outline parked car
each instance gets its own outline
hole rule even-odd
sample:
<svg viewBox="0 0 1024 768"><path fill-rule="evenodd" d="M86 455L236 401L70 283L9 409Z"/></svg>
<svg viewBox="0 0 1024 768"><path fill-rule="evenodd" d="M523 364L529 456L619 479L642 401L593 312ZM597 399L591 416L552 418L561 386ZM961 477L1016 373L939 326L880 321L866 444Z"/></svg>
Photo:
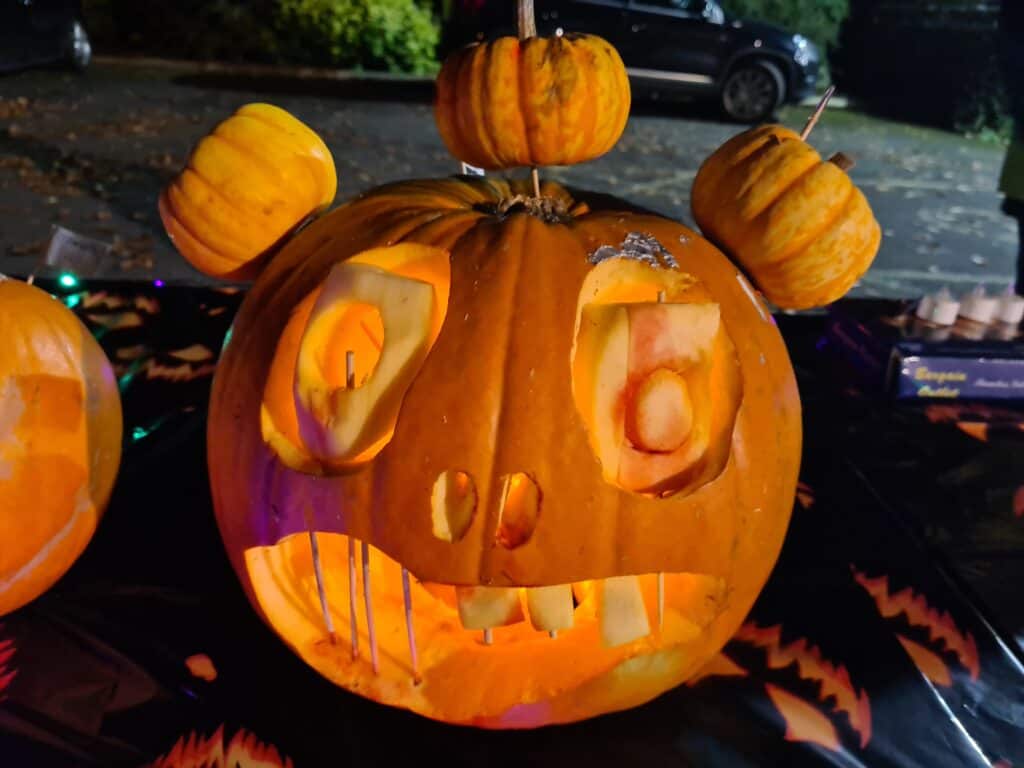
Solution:
<svg viewBox="0 0 1024 768"><path fill-rule="evenodd" d="M92 48L82 20L81 3L75 0L0 0L0 72L9 72L32 67L52 65L67 66L83 71L91 60Z"/></svg>
<svg viewBox="0 0 1024 768"><path fill-rule="evenodd" d="M783 103L800 101L816 89L821 57L816 46L803 36L769 24L730 17L715 0L534 0L539 34L547 36L576 32L596 33L616 46L626 65L635 91L660 96L688 95L715 98L729 118L750 124L766 119ZM448 48L491 37L516 34L514 7L506 0L465 0L446 39Z"/></svg>

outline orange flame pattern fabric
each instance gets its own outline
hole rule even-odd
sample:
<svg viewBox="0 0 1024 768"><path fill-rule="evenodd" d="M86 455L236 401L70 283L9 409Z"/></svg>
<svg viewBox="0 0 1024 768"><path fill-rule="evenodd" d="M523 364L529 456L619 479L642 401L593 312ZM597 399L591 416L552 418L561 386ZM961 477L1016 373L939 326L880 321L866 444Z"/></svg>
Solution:
<svg viewBox="0 0 1024 768"><path fill-rule="evenodd" d="M941 641L945 649L956 655L960 662L969 672L973 680L977 680L980 674L980 662L975 640L969 632L960 632L949 612L940 612L930 606L923 595L916 593L909 587L891 594L887 576L869 577L864 573L854 570L854 578L874 599L880 613L885 618L893 618L903 613L911 626L926 628L933 644Z"/></svg>
<svg viewBox="0 0 1024 768"><path fill-rule="evenodd" d="M13 680L16 674L12 661L16 650L12 639L0 639L0 700L4 699L4 692ZM0 625L0 630L2 630L2 625Z"/></svg>
<svg viewBox="0 0 1024 768"><path fill-rule="evenodd" d="M871 739L871 714L869 697L864 690L858 690L852 683L844 665L835 665L823 658L819 649L802 637L784 646L781 641L781 625L762 628L753 623L747 623L742 626L733 638L766 650L768 669L781 669L796 663L799 678L819 682L819 695L822 701L832 698L834 711L846 713L852 726L860 736L861 747L865 747Z"/></svg>
<svg viewBox="0 0 1024 768"><path fill-rule="evenodd" d="M242 729L237 732L229 743L225 744L223 724L211 737L205 738L193 732L182 736L167 755L159 758L145 768L295 768L290 758L282 757L274 746L262 744L254 735Z"/></svg>

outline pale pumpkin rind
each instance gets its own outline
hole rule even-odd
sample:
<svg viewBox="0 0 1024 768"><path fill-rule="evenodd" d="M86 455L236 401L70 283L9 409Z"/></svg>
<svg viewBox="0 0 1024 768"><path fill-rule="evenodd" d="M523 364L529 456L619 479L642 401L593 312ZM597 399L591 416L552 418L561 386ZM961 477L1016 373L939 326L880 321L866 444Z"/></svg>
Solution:
<svg viewBox="0 0 1024 768"><path fill-rule="evenodd" d="M620 210L565 215L575 204L564 188L546 183L541 190L556 213L546 219L500 206L528 189L493 179L400 182L368 193L304 228L271 261L242 305L215 375L208 428L208 453L215 511L229 556L255 607L290 646L322 675L362 695L446 721L493 727L526 727L578 719L638 704L685 680L717 652L744 618L777 558L789 519L800 455L800 405L792 370L779 332L734 266L706 241L676 222ZM607 483L573 390L573 359L583 307L594 301L657 303L663 292L666 302L711 303L730 344L698 345L736 368L739 385L711 389L734 405L730 430L713 440L711 471L682 492L659 499ZM344 471L331 470L305 449L296 421L289 355L304 331L297 319L337 264L386 245L419 243L449 253L451 270L444 287L447 313L433 346L405 393L393 434L370 462ZM373 546L373 598L381 652L381 673L374 675L365 654L354 663L346 640L332 645L325 634L310 557L307 517L317 531L334 626L348 628L347 533ZM562 624L556 596L521 596L530 618L506 626L517 615L510 600L502 616L481 613L495 594L444 586L507 588L579 585L583 599L574 625L551 640L530 623ZM648 620L634 616L627 635L649 628L646 637L603 638L599 605L606 586L584 589L591 579L639 575ZM520 473L537 485L540 508L524 541L500 542L500 510L508 478ZM618 258L594 266L599 248L619 245L638 232L659 243L678 268ZM399 562L414 575L412 597L422 682L414 682L405 639ZM666 572L666 611L663 629L652 612L655 572ZM472 623L496 623L493 648L459 625L460 608ZM635 604L634 588L625 581L617 602ZM459 499L448 516L436 510L449 496ZM589 275L608 276L608 282L584 290ZM361 648L367 648L365 617L360 615Z"/></svg>
<svg viewBox="0 0 1024 768"><path fill-rule="evenodd" d="M0 419L0 616L24 605L51 587L72 565L88 544L110 497L119 466L122 441L122 413L116 379L106 355L79 319L60 302L37 287L0 277Z"/></svg>
<svg viewBox="0 0 1024 768"><path fill-rule="evenodd" d="M583 162L603 155L615 145L626 126L631 98L628 77L620 56L608 42L593 35L566 35L550 38L532 37L524 40L508 37L467 47L447 58L437 79L435 117L441 136L451 153L464 162L492 171L520 166L565 165Z"/></svg>
<svg viewBox="0 0 1024 768"><path fill-rule="evenodd" d="M158 205L165 230L181 255L203 274L226 279L251 279L259 271L267 254L281 239L310 216L328 207L334 198L338 181L331 153L319 136L288 112L268 104L246 104L196 144L182 172L161 192Z"/></svg>
<svg viewBox="0 0 1024 768"><path fill-rule="evenodd" d="M748 130L727 141L703 163L694 182L691 203L693 215L702 232L738 261L771 302L783 309L799 310L824 306L844 296L872 264L881 242L881 230L864 195L837 164L822 160L819 154L793 131L775 124Z"/></svg>

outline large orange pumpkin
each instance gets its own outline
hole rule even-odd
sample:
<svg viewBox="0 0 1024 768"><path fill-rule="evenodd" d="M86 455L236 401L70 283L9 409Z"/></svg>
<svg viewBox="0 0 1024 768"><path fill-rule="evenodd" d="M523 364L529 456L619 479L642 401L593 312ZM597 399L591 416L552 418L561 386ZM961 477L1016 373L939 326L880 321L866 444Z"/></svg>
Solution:
<svg viewBox="0 0 1024 768"><path fill-rule="evenodd" d="M242 305L215 375L208 424L209 467L216 515L228 554L255 608L289 646L327 679L364 696L444 721L490 727L528 727L575 720L640 704L690 677L717 652L742 621L776 561L789 518L801 451L800 407L792 368L773 320L737 269L708 242L681 224L614 205L581 202L557 184L545 184L539 200L515 183L465 179L398 183L368 193L304 228L271 260ZM365 542L366 580L352 559L356 541Z"/></svg>
<svg viewBox="0 0 1024 768"><path fill-rule="evenodd" d="M271 249L299 223L330 205L336 193L336 172L330 152L318 135L286 111L269 104L245 104L196 145L181 173L163 191L159 199L159 211L166 231L180 253L198 270L210 276L232 279L254 278Z"/></svg>
<svg viewBox="0 0 1024 768"><path fill-rule="evenodd" d="M120 461L122 437L122 417L119 393L111 365L92 335L66 306L39 288L0 276L0 415L0 616L24 605L53 585L69 568L88 544L111 494Z"/></svg>
<svg viewBox="0 0 1024 768"><path fill-rule="evenodd" d="M795 132L779 125L767 125L743 132L726 142L703 163L693 184L691 205L694 217L701 230L745 268L768 299L781 308L796 310L824 306L844 296L872 264L880 245L881 230L863 193L853 184L843 165L841 155L827 162Z"/></svg>

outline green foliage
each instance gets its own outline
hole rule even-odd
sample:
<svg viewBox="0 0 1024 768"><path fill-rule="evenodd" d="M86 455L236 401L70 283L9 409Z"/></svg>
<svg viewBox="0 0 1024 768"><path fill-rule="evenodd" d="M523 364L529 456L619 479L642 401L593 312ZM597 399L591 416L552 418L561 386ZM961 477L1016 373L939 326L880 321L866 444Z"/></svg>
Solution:
<svg viewBox="0 0 1024 768"><path fill-rule="evenodd" d="M429 0L147 0L145 13L139 12L137 0L83 0L85 22L99 51L204 60L237 61L370 69L421 73L436 70L436 50L440 32Z"/></svg>
<svg viewBox="0 0 1024 768"><path fill-rule="evenodd" d="M287 59L312 64L346 67L360 67L411 72L430 72L436 68L435 50L438 42L439 31L430 10L412 0L278 0L275 26L281 43L281 52Z"/></svg>
<svg viewBox="0 0 1024 768"><path fill-rule="evenodd" d="M853 0L850 15L841 28L838 48L831 64L839 88L873 111L888 116L989 138L1008 137L1011 127L1007 88L998 63L998 6L993 3L968 3L945 0L909 0L895 1Z"/></svg>
<svg viewBox="0 0 1024 768"><path fill-rule="evenodd" d="M848 14L849 0L722 0L722 6L730 15L746 19L775 23L789 30L803 34L817 44L823 52L836 41L840 25Z"/></svg>

